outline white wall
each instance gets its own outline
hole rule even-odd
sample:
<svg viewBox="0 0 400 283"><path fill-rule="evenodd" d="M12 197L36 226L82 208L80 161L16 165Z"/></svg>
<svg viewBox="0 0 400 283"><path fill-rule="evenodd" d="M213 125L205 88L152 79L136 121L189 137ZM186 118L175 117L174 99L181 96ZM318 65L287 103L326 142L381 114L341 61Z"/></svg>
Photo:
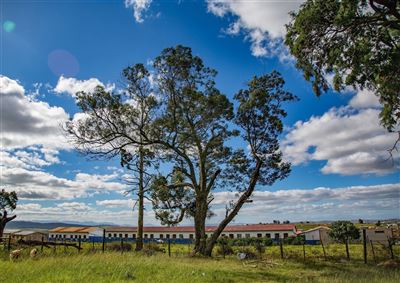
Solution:
<svg viewBox="0 0 400 283"><path fill-rule="evenodd" d="M285 234L289 237L297 235L292 231L250 231L252 232L246 231L237 232L223 232L220 234L229 237L233 234L233 238L244 238L249 237L253 238L258 237L258 234L261 234L261 237L265 238L268 233L271 239L275 239L275 234L279 234L279 238L284 238ZM145 239L147 233L147 238L151 238L151 234L154 236L152 237L157 239L161 238L166 239L169 234L169 238L173 239L173 235L176 235L176 239L180 239L180 235L183 235L183 239L190 239L191 234L194 240L195 236L195 233L183 232L143 232ZM133 232L126 232L106 231L106 237L109 238L120 237L120 233L125 239L125 234L128 234L128 238L133 238L133 234L137 239L137 233ZM212 232L206 232L207 236L210 237L212 234Z"/></svg>

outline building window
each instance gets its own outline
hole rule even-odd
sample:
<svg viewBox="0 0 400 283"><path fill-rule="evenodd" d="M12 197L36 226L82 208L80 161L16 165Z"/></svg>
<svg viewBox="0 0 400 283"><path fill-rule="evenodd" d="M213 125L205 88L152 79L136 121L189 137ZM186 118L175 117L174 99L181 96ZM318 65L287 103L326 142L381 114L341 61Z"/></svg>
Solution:
<svg viewBox="0 0 400 283"><path fill-rule="evenodd" d="M271 238L271 234L270 233L266 233L265 237L266 235L266 238Z"/></svg>
<svg viewBox="0 0 400 283"><path fill-rule="evenodd" d="M114 238L118 237L117 236L116 232L115 234L114 232Z"/></svg>
<svg viewBox="0 0 400 283"><path fill-rule="evenodd" d="M153 239L154 238L154 234L150 234L150 239Z"/></svg>
<svg viewBox="0 0 400 283"><path fill-rule="evenodd" d="M275 239L279 239L280 238L279 233L275 233L274 236Z"/></svg>
<svg viewBox="0 0 400 283"><path fill-rule="evenodd" d="M120 238L122 238L122 234L120 232L119 237Z"/></svg>
<svg viewBox="0 0 400 283"><path fill-rule="evenodd" d="M176 234L173 234L172 237L174 239L176 239Z"/></svg>
<svg viewBox="0 0 400 283"><path fill-rule="evenodd" d="M132 234L132 238L135 239L136 238L136 234Z"/></svg>
<svg viewBox="0 0 400 283"><path fill-rule="evenodd" d="M51 234L51 238L54 238L54 234Z"/></svg>
<svg viewBox="0 0 400 283"><path fill-rule="evenodd" d="M263 234L259 233L257 234L257 238L261 238L263 236L261 235Z"/></svg>
<svg viewBox="0 0 400 283"><path fill-rule="evenodd" d="M221 237L225 237L227 235L223 234L222 233Z"/></svg>
<svg viewBox="0 0 400 283"><path fill-rule="evenodd" d="M252 236L249 234L245 234L245 235L246 238L250 238Z"/></svg>
<svg viewBox="0 0 400 283"><path fill-rule="evenodd" d="M234 234L229 234L229 238L233 239L234 238Z"/></svg>
<svg viewBox="0 0 400 283"><path fill-rule="evenodd" d="M242 234L237 234L237 238L242 238Z"/></svg>
<svg viewBox="0 0 400 283"><path fill-rule="evenodd" d="M147 239L148 238L148 234L144 234L144 238Z"/></svg>
<svg viewBox="0 0 400 283"><path fill-rule="evenodd" d="M108 237L111 238L112 236L111 232L110 234L109 232Z"/></svg>
<svg viewBox="0 0 400 283"><path fill-rule="evenodd" d="M81 235L79 235L79 239L81 239Z"/></svg>
<svg viewBox="0 0 400 283"><path fill-rule="evenodd" d="M189 234L189 238L192 239L194 238L193 234Z"/></svg>
<svg viewBox="0 0 400 283"><path fill-rule="evenodd" d="M63 238L66 238L66 235L64 233Z"/></svg>
<svg viewBox="0 0 400 283"><path fill-rule="evenodd" d="M163 239L164 235L162 234L160 234L160 239Z"/></svg>
<svg viewBox="0 0 400 283"><path fill-rule="evenodd" d="M166 238L169 239L170 238L170 234L166 234Z"/></svg>
<svg viewBox="0 0 400 283"><path fill-rule="evenodd" d="M288 233L284 233L284 238L288 238Z"/></svg>
<svg viewBox="0 0 400 283"><path fill-rule="evenodd" d="M184 238L183 234L179 234L179 238L182 239Z"/></svg>

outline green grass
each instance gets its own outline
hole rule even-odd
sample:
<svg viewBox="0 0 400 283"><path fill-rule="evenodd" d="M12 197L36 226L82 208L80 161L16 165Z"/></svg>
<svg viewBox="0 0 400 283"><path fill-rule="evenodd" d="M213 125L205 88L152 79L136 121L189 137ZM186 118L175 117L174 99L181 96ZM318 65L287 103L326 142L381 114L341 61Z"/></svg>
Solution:
<svg viewBox="0 0 400 283"><path fill-rule="evenodd" d="M78 254L70 249L66 252L60 247L56 254L48 249L36 259L30 259L28 255L28 249L24 250L23 257L15 262L10 262L6 252L0 253L0 282L143 282L302 282L400 282L400 270L384 268L371 263L367 265L363 264L358 252L359 246L351 246L354 258L350 263L339 259L343 257L340 249L336 251L337 258L333 257L333 250L331 250L332 257L325 261L318 250L318 246L309 247L310 258L305 261L302 258L302 246L290 246L285 249L288 259L283 260L279 258L279 247L269 247L263 256L263 260L239 261L233 256L225 258L209 258L187 257L189 246L181 245L172 245L172 258L165 254L158 253L152 256L148 256L142 253L130 252L122 254L118 252L94 253L86 250ZM332 244L329 248L336 247Z"/></svg>

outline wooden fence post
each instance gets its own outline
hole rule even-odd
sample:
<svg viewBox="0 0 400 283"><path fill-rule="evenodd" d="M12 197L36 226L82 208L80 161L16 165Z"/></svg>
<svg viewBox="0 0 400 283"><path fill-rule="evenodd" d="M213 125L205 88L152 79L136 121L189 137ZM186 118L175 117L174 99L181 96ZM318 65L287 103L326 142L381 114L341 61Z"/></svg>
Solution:
<svg viewBox="0 0 400 283"><path fill-rule="evenodd" d="M281 239L279 243L280 247L281 260L282 259L284 258L283 244L283 240Z"/></svg>
<svg viewBox="0 0 400 283"><path fill-rule="evenodd" d="M366 229L362 229L363 239L363 249L364 263L367 264L367 244L366 233ZM372 247L372 243L371 241L371 245Z"/></svg>
<svg viewBox="0 0 400 283"><path fill-rule="evenodd" d="M392 261L394 259L394 255L392 245L392 243L388 237L388 246L389 244L388 248L389 247L390 254Z"/></svg>
<svg viewBox="0 0 400 283"><path fill-rule="evenodd" d="M171 246L170 248L171 242L170 238L168 238L168 254L170 258L171 256Z"/></svg>
<svg viewBox="0 0 400 283"><path fill-rule="evenodd" d="M372 248L373 259L376 264L377 262L375 254L374 247L372 240L370 240L371 250Z"/></svg>
<svg viewBox="0 0 400 283"><path fill-rule="evenodd" d="M121 247L121 254L123 254L123 250L124 248L123 243L123 239L121 236L121 245L120 243Z"/></svg>
<svg viewBox="0 0 400 283"><path fill-rule="evenodd" d="M305 244L303 244L303 258L304 262L306 259L306 255Z"/></svg>
<svg viewBox="0 0 400 283"><path fill-rule="evenodd" d="M81 239L79 236L78 241L78 252L80 252L81 248Z"/></svg>
<svg viewBox="0 0 400 283"><path fill-rule="evenodd" d="M8 243L8 250L10 253L11 247L11 234L9 234Z"/></svg>
<svg viewBox="0 0 400 283"><path fill-rule="evenodd" d="M106 233L104 228L103 230L103 234L102 243L102 251L104 254L105 248L105 237Z"/></svg>
<svg viewBox="0 0 400 283"><path fill-rule="evenodd" d="M41 244L41 252L43 252L44 241L44 237L42 235Z"/></svg>
<svg viewBox="0 0 400 283"><path fill-rule="evenodd" d="M327 259L325 248L322 240L320 240L321 245L323 250L324 258L326 261Z"/></svg>

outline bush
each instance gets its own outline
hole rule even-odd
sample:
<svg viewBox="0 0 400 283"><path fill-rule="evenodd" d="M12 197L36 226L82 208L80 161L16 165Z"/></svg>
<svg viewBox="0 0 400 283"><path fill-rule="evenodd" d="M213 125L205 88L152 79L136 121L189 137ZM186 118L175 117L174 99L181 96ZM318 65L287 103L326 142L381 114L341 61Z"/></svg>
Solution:
<svg viewBox="0 0 400 283"><path fill-rule="evenodd" d="M257 257L256 253L250 248L248 247L244 247L240 249L240 253L242 253L246 254L245 260L246 259L256 259Z"/></svg>
<svg viewBox="0 0 400 283"><path fill-rule="evenodd" d="M291 237L283 239L283 243L285 244L294 245L301 245L305 244L305 239L303 235L299 235L301 236Z"/></svg>
<svg viewBox="0 0 400 283"><path fill-rule="evenodd" d="M143 250L147 251L162 252L164 253L165 252L165 248L162 247L155 243L147 243L149 244L145 244Z"/></svg>
<svg viewBox="0 0 400 283"><path fill-rule="evenodd" d="M234 252L231 246L230 246L226 244L222 244L218 246L216 250L216 254L219 255L225 256L226 255L230 255L234 254Z"/></svg>
<svg viewBox="0 0 400 283"><path fill-rule="evenodd" d="M117 251L131 251L132 249L132 245L128 243L123 243L122 247L121 244L113 243L115 244L112 244L109 248L110 250Z"/></svg>

